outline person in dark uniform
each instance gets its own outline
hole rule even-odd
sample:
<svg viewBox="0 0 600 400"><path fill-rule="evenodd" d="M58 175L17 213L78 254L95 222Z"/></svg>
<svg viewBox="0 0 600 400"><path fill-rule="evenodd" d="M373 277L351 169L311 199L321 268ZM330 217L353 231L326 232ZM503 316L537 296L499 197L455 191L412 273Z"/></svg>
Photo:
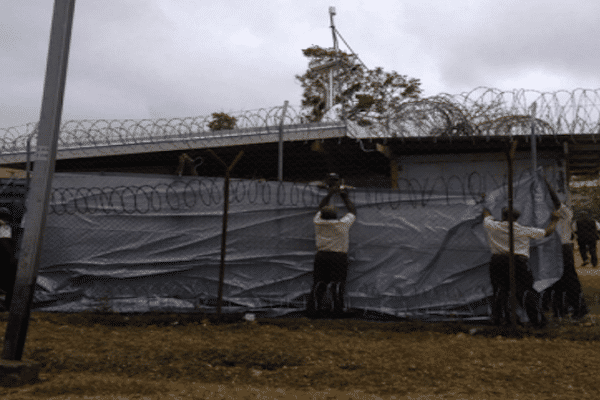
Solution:
<svg viewBox="0 0 600 400"><path fill-rule="evenodd" d="M0 288L5 294L4 308L8 311L10 308L16 276L17 268L17 261L15 257L15 242L11 226L12 220L12 216L10 212L7 208L1 207L0 210Z"/></svg>
<svg viewBox="0 0 600 400"><path fill-rule="evenodd" d="M573 236L572 225L573 211L559 200L558 197L550 185L546 182L555 208L559 214L560 218L557 224L557 231L561 237L563 260L563 274L560 280L544 291L544 304L553 311L554 317L561 318L567 316L570 312L574 319L581 319L588 313L588 309L582 293L581 285L575 270L573 244L571 240Z"/></svg>
<svg viewBox="0 0 600 400"><path fill-rule="evenodd" d="M493 288L492 320L495 325L509 324L510 318L509 296L510 292L509 257L509 208L502 209L502 221L495 221L489 210L483 208L483 223L492 255L490 263L490 277ZM523 226L516 222L520 215L517 210L513 210L514 256L516 291L517 301L524 308L531 323L538 328L544 327L547 322L545 317L539 308L539 297L533 286L534 281L532 273L528 267L530 239L540 239L553 233L559 218L554 212L550 222L545 229Z"/></svg>
<svg viewBox="0 0 600 400"><path fill-rule="evenodd" d="M576 221L576 233L579 250L584 265L588 264L588 252L591 257L591 262L593 267L597 267L598 262L597 255L597 250L596 246L598 238L598 232L596 222L591 217L589 211L586 211L583 216Z"/></svg>
<svg viewBox="0 0 600 400"><path fill-rule="evenodd" d="M321 314L324 307L323 298L328 289L333 291L333 301L334 315L340 315L344 309L344 295L348 265L349 231L356 218L356 209L343 186L329 187L329 192L319 205L319 210L313 220L315 227L317 253L314 260L313 285L309 297L307 311L309 315L314 316ZM337 218L337 208L328 205L331 198L334 194L339 194L349 212L340 219Z"/></svg>

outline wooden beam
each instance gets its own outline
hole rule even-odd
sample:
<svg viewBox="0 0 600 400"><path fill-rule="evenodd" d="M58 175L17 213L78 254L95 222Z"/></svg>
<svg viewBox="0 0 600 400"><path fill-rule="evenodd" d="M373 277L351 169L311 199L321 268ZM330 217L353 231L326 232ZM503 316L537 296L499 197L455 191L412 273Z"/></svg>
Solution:
<svg viewBox="0 0 600 400"><path fill-rule="evenodd" d="M569 147L569 151L570 153L582 151L588 151L586 152L596 151L600 151L600 143L593 144L591 143L589 144L570 144Z"/></svg>
<svg viewBox="0 0 600 400"><path fill-rule="evenodd" d="M584 162L570 162L569 164L570 168L575 168L573 169L580 168L595 168L600 167L599 163L595 162L596 163Z"/></svg>
<svg viewBox="0 0 600 400"><path fill-rule="evenodd" d="M399 174L398 162L397 160L392 158L391 160L390 158L390 170L391 188L394 189L398 189L398 172Z"/></svg>
<svg viewBox="0 0 600 400"><path fill-rule="evenodd" d="M600 173L600 169L577 169L575 170L570 170L570 174L576 176L596 176Z"/></svg>
<svg viewBox="0 0 600 400"><path fill-rule="evenodd" d="M600 159L600 156L596 153L591 152L587 153L571 153L570 157L568 158L576 160L582 158L589 159Z"/></svg>

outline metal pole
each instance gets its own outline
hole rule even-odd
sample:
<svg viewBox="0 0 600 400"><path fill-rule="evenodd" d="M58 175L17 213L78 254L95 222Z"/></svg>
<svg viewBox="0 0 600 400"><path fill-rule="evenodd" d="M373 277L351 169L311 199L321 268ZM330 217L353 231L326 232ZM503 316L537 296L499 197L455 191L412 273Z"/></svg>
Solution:
<svg viewBox="0 0 600 400"><path fill-rule="evenodd" d="M334 101L333 74L333 67L329 69L328 95L327 96L327 110L330 110L333 106ZM332 33L334 46L334 51L336 59L337 59L338 46L337 39L334 22L334 15L336 15L336 11L335 7L329 7L330 21L330 28L332 29Z"/></svg>
<svg viewBox="0 0 600 400"><path fill-rule="evenodd" d="M229 169L226 169L225 181L224 186L224 200L223 198L224 206L222 228L221 253L220 258L219 283L218 291L217 314L220 318L222 307L223 290L224 280L225 264L226 248L226 240L228 220L229 198L229 191L230 173Z"/></svg>
<svg viewBox="0 0 600 400"><path fill-rule="evenodd" d="M531 137L530 135L531 143L531 153L532 165L534 180L535 178L535 173L537 169L537 143L535 129L535 118L537 106L537 102L534 102L531 107Z"/></svg>
<svg viewBox="0 0 600 400"><path fill-rule="evenodd" d="M224 198L223 197L224 207L222 229L221 252L218 291L217 310L217 314L220 318L222 306L225 265L226 247L226 240L228 220L229 198L229 191L230 173L243 155L244 151L240 151L230 166L227 165L212 149L207 150L225 167Z"/></svg>
<svg viewBox="0 0 600 400"><path fill-rule="evenodd" d="M329 7L330 21L330 27L332 30L332 34L334 46L337 55L338 45L337 38L335 30L334 19L334 15L336 15L336 11L335 7L331 6Z"/></svg>
<svg viewBox="0 0 600 400"><path fill-rule="evenodd" d="M278 156L278 181L283 181L283 127L288 105L288 99L284 103L279 129L279 133Z"/></svg>
<svg viewBox="0 0 600 400"><path fill-rule="evenodd" d="M23 246L20 254L13 298L11 304L2 357L7 360L21 360L27 331L38 268L51 186L55 166L57 145L59 135L66 78L75 0L55 0L53 14L42 104L38 132L37 147L31 191L27 196L24 229Z"/></svg>
<svg viewBox="0 0 600 400"><path fill-rule="evenodd" d="M569 153L568 142L566 141L564 142L563 143L564 163L565 177L565 193L569 193L569 186L571 175L570 177L569 160Z"/></svg>
<svg viewBox="0 0 600 400"><path fill-rule="evenodd" d="M26 195L29 191L30 186L31 168L31 141L33 137L33 135L34 134L30 135L27 141L26 148L27 153L26 166Z"/></svg>
<svg viewBox="0 0 600 400"><path fill-rule="evenodd" d="M329 71L328 91L327 100L327 110L329 110L333 108L333 96L334 98L333 89L333 70L332 67Z"/></svg>
<svg viewBox="0 0 600 400"><path fill-rule="evenodd" d="M511 147L508 153L508 202L509 216L508 220L509 224L509 264L510 286L510 292L509 296L510 300L510 306L511 312L510 321L512 328L516 328L516 288L515 271L514 248L514 232L513 209L513 161L518 141L514 139Z"/></svg>

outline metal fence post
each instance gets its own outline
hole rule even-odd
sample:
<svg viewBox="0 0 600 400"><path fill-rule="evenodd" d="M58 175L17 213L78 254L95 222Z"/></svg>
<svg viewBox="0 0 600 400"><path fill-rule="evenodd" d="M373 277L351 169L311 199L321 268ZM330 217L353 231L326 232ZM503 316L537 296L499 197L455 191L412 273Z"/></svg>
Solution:
<svg viewBox="0 0 600 400"><path fill-rule="evenodd" d="M531 107L531 134L530 139L531 137L531 158L534 180L537 168L537 144L535 128L535 118L537 106L537 103L534 102Z"/></svg>
<svg viewBox="0 0 600 400"><path fill-rule="evenodd" d="M281 182L283 181L283 128L286 114L288 105L288 99L284 103L282 113L279 129L278 157L278 181Z"/></svg>
<svg viewBox="0 0 600 400"><path fill-rule="evenodd" d="M226 240L228 220L229 198L229 189L230 173L243 155L244 151L240 151L230 166L228 166L212 149L207 150L225 167L224 197L223 199L224 205L222 229L221 252L219 278L217 308L217 316L221 316L223 291L226 251Z"/></svg>
<svg viewBox="0 0 600 400"><path fill-rule="evenodd" d="M20 254L13 298L11 304L2 357L7 360L21 360L27 331L37 274L51 186L55 166L57 145L59 136L71 34L75 0L55 0L54 7L41 112L38 128L38 139L36 152L35 167L31 191L27 196L24 228L23 247Z"/></svg>
<svg viewBox="0 0 600 400"><path fill-rule="evenodd" d="M518 143L517 139L513 139L511 147L508 153L508 204L509 214L508 218L509 226L509 263L510 285L510 294L509 292L511 314L510 319L512 328L516 328L516 284L515 275L514 242L514 232L513 209L513 161Z"/></svg>

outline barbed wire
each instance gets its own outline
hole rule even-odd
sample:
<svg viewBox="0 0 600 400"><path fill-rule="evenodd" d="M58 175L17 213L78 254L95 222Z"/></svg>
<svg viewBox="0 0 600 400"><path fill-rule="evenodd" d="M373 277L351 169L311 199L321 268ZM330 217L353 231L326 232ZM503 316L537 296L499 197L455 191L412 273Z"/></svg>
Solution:
<svg viewBox="0 0 600 400"><path fill-rule="evenodd" d="M537 109L535 115L536 134L543 135L572 134L600 134L600 90L577 89L573 91L542 92L531 90L502 91L498 89L480 87L468 92L455 95L443 93L429 98L406 102L388 115L374 119L371 126L349 125L349 136L364 138L471 136L508 136L529 134L531 125L531 106L535 103ZM213 116L204 116L181 118L133 120L73 120L62 123L58 149L74 149L124 145L147 144L176 140L197 139L218 139L228 136L243 135L238 130L278 128L282 122L283 106L243 111L233 114L237 122L235 131L211 131L208 124L213 120ZM36 142L37 122L20 126L0 129L0 153L24 153L29 139L34 150ZM300 107L288 106L283 121L283 126L307 124L306 111ZM333 113L329 113L325 122L345 122Z"/></svg>
<svg viewBox="0 0 600 400"><path fill-rule="evenodd" d="M154 143L167 140L188 139L200 137L213 137L218 138L228 131L212 131L209 126L213 116L197 116L199 117L149 119L137 120L128 119L122 120L72 120L64 122L61 127L61 133L59 139L59 148L64 149L118 145ZM231 115L236 119L236 130L269 127L278 127L282 122L283 106L268 108L263 108L238 112ZM29 123L21 126L6 128L0 128L0 152L22 152L26 150L27 142L31 137L31 143L35 148L36 141L37 123ZM288 105L283 120L284 125L302 124L305 116L296 108Z"/></svg>
<svg viewBox="0 0 600 400"><path fill-rule="evenodd" d="M156 185L87 187L57 187L52 189L50 203L50 213L59 215L88 214L144 214L163 211L183 211L195 209L199 207L214 207L222 204L224 179L220 178L191 178ZM397 189L363 188L356 190L351 190L350 195L362 207L371 207L395 210L404 207L424 207L430 204L450 204L457 201L475 204L483 201L482 194L497 189L506 190L506 177L501 178L473 172L467 176L456 176L417 179L399 178ZM313 183L301 183L231 179L229 200L230 204L266 205L305 208L316 208L326 191ZM530 174L530 170L523 170L516 179L522 179Z"/></svg>
<svg viewBox="0 0 600 400"><path fill-rule="evenodd" d="M595 135L600 133L600 90L577 89L572 92L560 91L547 93L531 90L502 91L497 89L480 87L470 92L454 95L444 93L427 98L403 103L387 116L375 118L372 126L362 127L350 124L350 129L355 136L363 138L376 137L382 138L397 137L403 138L420 137L453 137L510 136L529 135L533 125L536 135L546 136L590 134ZM535 111L531 109L535 103Z"/></svg>
<svg viewBox="0 0 600 400"><path fill-rule="evenodd" d="M488 110L480 114L479 118L484 117L484 121L476 119L478 116L472 115L474 123L478 125L495 119L512 115L530 115L532 106L535 102L536 106L535 117L544 121L558 134L600 134L600 89L585 89L579 88L572 91L562 90L551 92L545 92L519 89L510 91L504 91L495 88L480 87L457 95L441 94L437 97L445 98L452 102L461 104L468 110Z"/></svg>

